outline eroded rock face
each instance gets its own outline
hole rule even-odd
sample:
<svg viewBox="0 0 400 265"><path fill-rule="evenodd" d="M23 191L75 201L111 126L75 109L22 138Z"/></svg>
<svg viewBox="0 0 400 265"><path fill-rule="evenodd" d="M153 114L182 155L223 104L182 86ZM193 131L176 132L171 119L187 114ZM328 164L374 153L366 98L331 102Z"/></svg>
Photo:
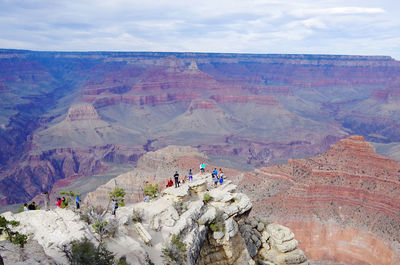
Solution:
<svg viewBox="0 0 400 265"><path fill-rule="evenodd" d="M232 184L230 180L226 180L223 185L215 186L209 174L195 174L192 181L182 184L177 188L171 187L164 190L161 195L146 202L128 205L117 210L117 219L107 212L104 216L104 220L115 225L114 236L105 236L102 241L108 249L114 252L117 258L124 256L129 264L148 264L150 259L156 265L165 263L162 250L171 246L171 239L174 235L185 244L185 250L182 254L185 260L183 264L212 264L241 265L245 264L254 265L259 261L277 265L296 264L306 264L301 262L306 261L305 255L299 250L293 234L285 227L264 222L246 219L252 207L250 200L245 194L236 192L236 185ZM48 260L48 264L67 263L60 249L63 245L68 245L71 241L86 238L97 244L100 238L91 225L82 221L77 211L57 208L49 211L39 210L13 214L9 212L2 214L7 220L18 220L20 224L16 229L20 232L31 236L30 240L37 240L36 247L28 245L26 250L21 250L21 255L12 256L9 252L0 251L6 262L27 262L31 264L39 264L38 260ZM255 246L255 254L251 254L249 241L247 237L250 232L252 240L261 242ZM244 224L253 224L250 228L246 232L242 229ZM205 193L210 195L210 201L204 201ZM140 217L140 222L133 221L133 217ZM29 260L25 257L27 252L30 256Z"/></svg>
<svg viewBox="0 0 400 265"><path fill-rule="evenodd" d="M0 264L5 265L3 264L23 265L27 264L34 265L45 264L52 265L56 265L57 263L43 251L43 247L34 240L29 240L23 249L7 241L0 241Z"/></svg>
<svg viewBox="0 0 400 265"><path fill-rule="evenodd" d="M132 167L143 152L156 150L169 145L191 145L217 159L226 167L250 170L256 167L280 163L288 158L313 156L327 150L330 145L352 133L357 133L377 142L397 146L399 141L399 95L398 90L400 62L388 57L378 57L310 55L258 55L236 54L158 53L68 53L1 50L0 55L0 166L1 184L6 185L11 192L0 190L0 204L9 204L29 200L42 191L51 189L56 181L70 177L70 171L85 177L105 171L103 167L121 167L128 162ZM398 152L391 152L389 148L381 148L382 152L398 157ZM39 157L42 163L30 164L33 155ZM86 156L94 151L93 162L87 163ZM108 149L106 155L96 153L97 149ZM88 168L76 170L78 164L85 164ZM61 149L74 153L74 164L70 159L71 155ZM48 157L49 152L59 154Z"/></svg>
<svg viewBox="0 0 400 265"><path fill-rule="evenodd" d="M355 264L364 264L364 257L370 256L370 248L376 243L379 248L379 253L384 253L385 257L380 259L378 263L383 264L395 264L399 261L400 215L400 165L397 161L386 158L376 154L374 148L360 136L352 136L333 145L327 153L307 159L292 159L286 164L277 166L258 169L244 177L240 186L240 190L248 193L253 200L254 212L267 216L272 220L290 226L299 236L300 247L306 251L310 259L319 259L325 255L339 262ZM314 234L311 227L315 227L318 237L328 236L329 240L317 240L321 245L315 248L302 246L302 242L315 242L309 238ZM331 240L349 245L349 249L357 249L353 255L346 250L342 252L336 243L330 243ZM332 239L323 228L324 225L332 228ZM353 236L339 236L349 230ZM365 233L370 233L367 238Z"/></svg>
<svg viewBox="0 0 400 265"><path fill-rule="evenodd" d="M122 174L87 195L85 201L94 205L107 205L109 198L109 192L113 190L116 186L123 187L127 193L125 200L128 203L134 203L143 200L144 195L143 190L147 184L159 184L160 189L164 189L169 178L177 171L179 172L181 181L186 176L188 176L188 168L192 169L193 173L198 172L198 169L201 162L208 160L207 156L200 152L195 148L183 146L170 146L154 152L149 152L140 158L135 169L133 171Z"/></svg>

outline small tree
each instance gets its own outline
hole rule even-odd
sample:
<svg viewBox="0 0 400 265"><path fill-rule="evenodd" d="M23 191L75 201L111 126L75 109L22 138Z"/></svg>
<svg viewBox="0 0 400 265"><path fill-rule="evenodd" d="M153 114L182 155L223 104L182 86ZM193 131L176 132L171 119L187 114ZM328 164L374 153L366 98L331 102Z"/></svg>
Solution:
<svg viewBox="0 0 400 265"><path fill-rule="evenodd" d="M172 235L171 239L162 250L162 254L161 256L165 264L171 264L182 265L186 264L187 257L186 252L186 245L185 243L181 241L181 235Z"/></svg>
<svg viewBox="0 0 400 265"><path fill-rule="evenodd" d="M152 198L153 198L159 193L159 189L158 184L155 184L154 186L151 184L147 184L144 189L144 193Z"/></svg>
<svg viewBox="0 0 400 265"><path fill-rule="evenodd" d="M113 199L117 201L117 203L121 206L125 206L124 199L124 198L126 194L123 188L115 187L115 189L111 192L109 192L109 200L112 201Z"/></svg>
<svg viewBox="0 0 400 265"><path fill-rule="evenodd" d="M14 244L18 245L22 248L24 247L27 242L27 236L18 232L12 230L11 227L15 227L21 224L20 223L20 222L12 220L10 221L6 220L6 218L2 216L0 216L0 234L1 236L4 232L6 234L6 238L11 242Z"/></svg>
<svg viewBox="0 0 400 265"><path fill-rule="evenodd" d="M214 232L218 231L225 232L225 220L223 214L225 213L222 211L217 211L216 216L212 222L210 224L210 229Z"/></svg>
<svg viewBox="0 0 400 265"><path fill-rule="evenodd" d="M66 202L62 204L61 208L65 208L73 202L77 196L80 196L79 192L75 192L70 190L71 191L61 191L60 194L61 195L64 197L66 197Z"/></svg>
<svg viewBox="0 0 400 265"><path fill-rule="evenodd" d="M113 253L109 251L101 244L97 247L91 242L86 238L80 241L76 240L72 241L69 245L63 245L61 250L64 254L71 265L85 265L89 264L104 265L111 265L115 263L114 257Z"/></svg>
<svg viewBox="0 0 400 265"><path fill-rule="evenodd" d="M203 201L205 204L209 202L211 199L211 197L209 193L207 192L206 192L203 197Z"/></svg>

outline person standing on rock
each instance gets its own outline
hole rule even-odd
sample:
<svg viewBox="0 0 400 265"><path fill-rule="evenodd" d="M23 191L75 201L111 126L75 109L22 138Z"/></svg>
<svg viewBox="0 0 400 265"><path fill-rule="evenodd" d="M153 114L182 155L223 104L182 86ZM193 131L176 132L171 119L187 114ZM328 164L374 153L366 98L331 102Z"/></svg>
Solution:
<svg viewBox="0 0 400 265"><path fill-rule="evenodd" d="M203 175L205 171L205 164L203 161L200 166L200 170Z"/></svg>
<svg viewBox="0 0 400 265"><path fill-rule="evenodd" d="M56 205L61 208L62 201L61 198L57 198L57 202Z"/></svg>
<svg viewBox="0 0 400 265"><path fill-rule="evenodd" d="M177 170L175 174L174 174L175 188L179 187L179 175Z"/></svg>
<svg viewBox="0 0 400 265"><path fill-rule="evenodd" d="M113 214L116 219L116 209L118 208L118 204L116 200L114 198L113 201L112 208L113 206L112 211L112 216Z"/></svg>
<svg viewBox="0 0 400 265"><path fill-rule="evenodd" d="M80 208L80 198L78 194L76 197L75 203L76 205L76 209L79 210Z"/></svg>
<svg viewBox="0 0 400 265"><path fill-rule="evenodd" d="M29 204L28 209L31 210L36 210L36 206L35 202L31 202L33 203Z"/></svg>
<svg viewBox="0 0 400 265"><path fill-rule="evenodd" d="M219 172L219 182L221 186L223 183L224 175L222 170L220 167Z"/></svg>
<svg viewBox="0 0 400 265"><path fill-rule="evenodd" d="M44 200L44 205L45 205L44 207L47 212L49 209L50 198L49 193L48 191L45 191L41 194L43 194Z"/></svg>
<svg viewBox="0 0 400 265"><path fill-rule="evenodd" d="M29 211L28 206L27 202L26 204L25 202L23 209L23 211Z"/></svg>
<svg viewBox="0 0 400 265"><path fill-rule="evenodd" d="M188 180L191 181L193 181L193 177L192 170L190 169L188 174L189 178Z"/></svg>

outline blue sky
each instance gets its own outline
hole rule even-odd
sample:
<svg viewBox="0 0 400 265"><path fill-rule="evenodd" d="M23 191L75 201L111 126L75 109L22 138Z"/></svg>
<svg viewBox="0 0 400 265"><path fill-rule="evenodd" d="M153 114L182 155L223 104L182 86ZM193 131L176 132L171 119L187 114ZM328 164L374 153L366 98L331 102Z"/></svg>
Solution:
<svg viewBox="0 0 400 265"><path fill-rule="evenodd" d="M267 0L242 1L234 0L203 0L199 1L185 0L113 0L109 1L93 0L34 0L0 0L0 48L70 51L161 51L206 52L274 53L388 55L400 60L400 1L390 0L327 0L319 1L303 0L289 1Z"/></svg>

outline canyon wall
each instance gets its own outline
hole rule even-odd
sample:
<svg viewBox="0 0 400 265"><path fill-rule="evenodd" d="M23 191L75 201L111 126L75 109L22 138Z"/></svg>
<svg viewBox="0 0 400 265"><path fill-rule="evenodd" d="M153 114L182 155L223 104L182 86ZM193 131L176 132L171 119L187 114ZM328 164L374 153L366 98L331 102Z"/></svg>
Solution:
<svg viewBox="0 0 400 265"><path fill-rule="evenodd" d="M397 264L400 259L400 199L400 163L376 154L374 148L360 136L352 136L334 144L328 152L317 156L305 159L290 159L287 164L257 169L241 178L240 183L241 191L246 192L254 201L254 213L269 216L274 221L279 221L291 228L298 236L301 246L305 251L310 259L323 260L332 260L349 264ZM369 261L364 261L367 256Z"/></svg>
<svg viewBox="0 0 400 265"><path fill-rule="evenodd" d="M276 55L181 53L130 53L102 52L72 53L0 50L0 99L2 103L0 107L0 182L5 188L0 191L0 201L2 205L27 201L42 191L51 189L56 181L78 175L84 177L100 174L112 174L110 170L128 164L135 166L139 157L147 151L154 151L169 145L186 145L195 147L204 152L220 165L245 170L282 163L291 158L303 158L326 152L330 145L356 132L367 139L391 147L379 149L395 157L399 136L398 111L400 63L392 58L383 56Z"/></svg>

